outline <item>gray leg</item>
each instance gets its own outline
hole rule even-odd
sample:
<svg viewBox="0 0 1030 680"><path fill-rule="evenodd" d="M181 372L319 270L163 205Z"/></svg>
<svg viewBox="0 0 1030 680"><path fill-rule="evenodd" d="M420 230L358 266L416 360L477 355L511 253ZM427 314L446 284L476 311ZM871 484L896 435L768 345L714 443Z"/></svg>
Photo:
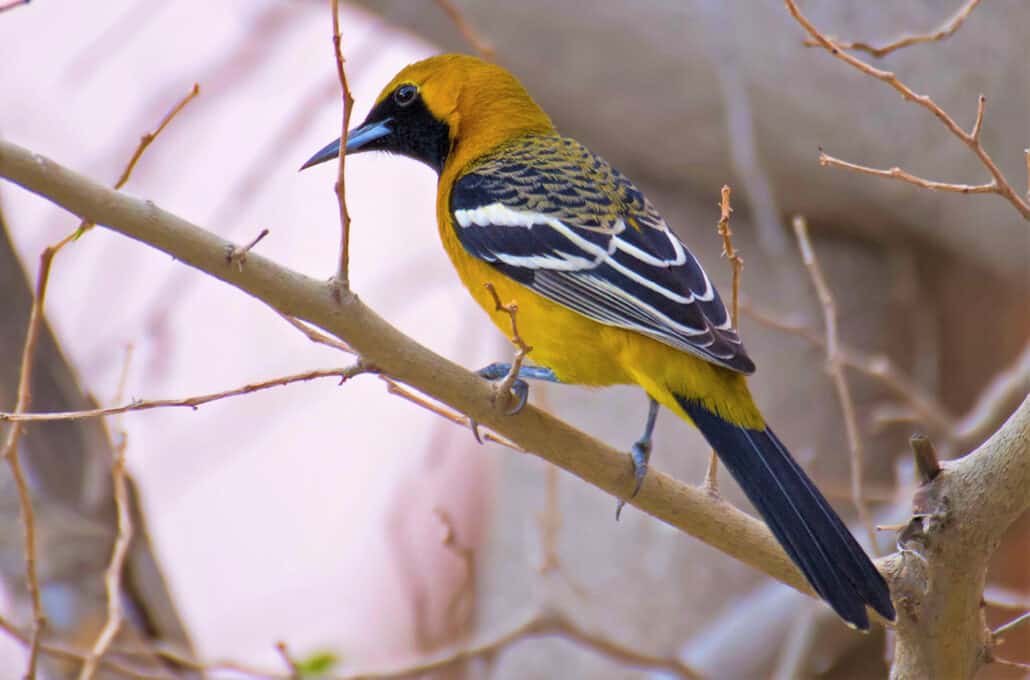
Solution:
<svg viewBox="0 0 1030 680"><path fill-rule="evenodd" d="M630 498L635 497L639 491L646 475L648 463L652 448L652 437L656 422L657 415L660 407L659 403L650 397L648 414L643 435L631 446L631 456L634 468L635 486ZM620 518L621 511L625 504L625 500L619 499L616 511L616 521Z"/></svg>
<svg viewBox="0 0 1030 680"><path fill-rule="evenodd" d="M511 388L516 397L516 401L513 407L508 411L508 415L518 414L528 401L529 386L526 380L541 380L558 383L560 382L551 369L535 366L521 366L518 375ZM503 379L511 369L511 364L497 362L489 365L477 371L478 375L486 379L494 381Z"/></svg>

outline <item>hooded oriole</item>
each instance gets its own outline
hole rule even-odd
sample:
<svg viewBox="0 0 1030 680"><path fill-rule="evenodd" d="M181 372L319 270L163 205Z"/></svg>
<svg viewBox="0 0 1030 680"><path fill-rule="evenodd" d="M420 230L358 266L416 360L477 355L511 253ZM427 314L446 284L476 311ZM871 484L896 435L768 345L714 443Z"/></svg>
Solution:
<svg viewBox="0 0 1030 680"><path fill-rule="evenodd" d="M405 67L383 90L363 124L348 134L345 152L381 150L410 156L438 172L437 218L441 240L465 287L504 332L508 319L495 313L495 301L484 284L491 283L501 299L518 301L518 326L536 364L519 375L581 385L638 384L652 398L645 435L632 448L638 484L644 477L658 403L698 427L815 590L848 623L867 630L866 604L890 620L895 614L886 583L840 519L764 421L750 395L744 376L755 371L724 305L703 269L643 194L627 177L575 140L561 136L516 78L503 68L469 56L444 54ZM304 168L338 156L340 139L314 154ZM500 378L509 367L498 363L480 371L487 378Z"/></svg>

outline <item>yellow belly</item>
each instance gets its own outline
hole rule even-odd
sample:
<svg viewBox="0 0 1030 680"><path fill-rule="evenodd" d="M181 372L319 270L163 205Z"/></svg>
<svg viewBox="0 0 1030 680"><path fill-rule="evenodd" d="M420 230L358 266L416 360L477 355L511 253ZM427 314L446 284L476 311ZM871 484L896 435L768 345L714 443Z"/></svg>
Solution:
<svg viewBox="0 0 1030 680"><path fill-rule="evenodd" d="M499 329L511 339L511 327L508 313L496 310L495 300L485 286L492 283L503 305L514 302L518 305L517 322L520 337L532 348L527 358L533 363L551 369L562 383L592 386L637 384L659 403L686 419L690 420L675 399L676 395L699 401L707 408L732 422L752 428L764 428L762 417L752 401L744 376L706 361L694 355L633 331L602 324L547 299L499 272L488 264L468 254L458 240L450 221L449 213L440 215L440 236L446 251L465 286Z"/></svg>

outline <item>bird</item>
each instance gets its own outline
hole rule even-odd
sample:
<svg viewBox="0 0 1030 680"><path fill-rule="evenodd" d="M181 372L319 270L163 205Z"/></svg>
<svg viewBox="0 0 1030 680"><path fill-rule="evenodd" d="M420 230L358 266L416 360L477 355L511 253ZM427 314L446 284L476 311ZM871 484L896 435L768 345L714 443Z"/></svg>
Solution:
<svg viewBox="0 0 1030 680"><path fill-rule="evenodd" d="M317 151L301 170L339 157L341 143L346 154L379 150L423 162L438 174L436 214L441 243L466 290L506 335L511 331L510 318L497 313L497 299L516 301L518 333L532 351L512 387L516 413L528 397L526 378L586 386L636 384L647 393L649 406L643 435L630 447L636 494L646 476L657 414L662 406L698 428L815 592L852 628L869 630L868 606L889 621L896 617L887 584L858 542L763 418L748 389L747 377L756 370L721 298L701 265L634 182L575 139L562 135L516 77L503 67L469 55L444 53L406 66L384 87L361 125ZM512 366L497 362L478 371L484 379L505 378Z"/></svg>

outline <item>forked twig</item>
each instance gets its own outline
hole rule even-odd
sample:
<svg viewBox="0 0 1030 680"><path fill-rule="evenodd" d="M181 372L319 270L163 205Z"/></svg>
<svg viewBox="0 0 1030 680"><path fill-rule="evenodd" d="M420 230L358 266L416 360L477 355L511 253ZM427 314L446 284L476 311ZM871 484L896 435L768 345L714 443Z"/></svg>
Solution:
<svg viewBox="0 0 1030 680"><path fill-rule="evenodd" d="M731 189L728 185L723 185L720 194L720 216L717 226L717 233L722 237L723 245L722 255L730 262L732 271L732 293L730 314L732 327L739 330L740 279L743 266L743 261L733 244L729 221L732 210L730 201ZM711 493L718 495L718 453L712 449L704 481L704 488Z"/></svg>
<svg viewBox="0 0 1030 680"><path fill-rule="evenodd" d="M792 222L805 265L808 270L822 307L825 326L827 363L827 368L835 387L842 412L850 454L852 500L858 512L859 518L865 528L873 554L879 554L875 530L864 495L864 450L858 428L854 404L839 352L839 340L836 304L814 252L808 233L807 222L798 215Z"/></svg>
<svg viewBox="0 0 1030 680"><path fill-rule="evenodd" d="M481 36L466 19L454 3L450 0L436 0L436 4L450 17L463 37L484 60L493 60L495 53L494 48L485 40Z"/></svg>
<svg viewBox="0 0 1030 680"><path fill-rule="evenodd" d="M1026 220L1030 220L1030 199L1024 200L1015 192L1003 174L983 147L980 140L986 99L980 95L976 120L970 132L966 132L955 120L935 103L929 96L917 94L897 78L893 72L876 68L845 51L844 45L835 42L820 32L799 10L794 0L784 0L789 12L811 37L815 43L827 50L830 54L862 72L887 84L900 93L904 100L913 102L928 110L947 127L949 131L971 149L991 175L993 181L983 186L991 188L972 190L977 185L952 185L959 188L947 190L968 193L996 193L1009 201ZM894 172L890 170L870 173L863 165L848 169L862 168L859 172L893 177L941 191L946 184L918 178L902 171ZM830 157L824 162L821 155L821 164L848 167L843 161Z"/></svg>
<svg viewBox="0 0 1030 680"><path fill-rule="evenodd" d="M345 61L342 53L339 23L339 0L329 0L332 23L332 38L337 74L341 91L343 109L338 157L338 172L334 187L338 202L341 231L341 237L338 269L335 278L336 284L349 289L349 236L351 220L346 202L345 165L346 155L345 150L350 118L353 106L353 99L349 86L344 66Z"/></svg>
<svg viewBox="0 0 1030 680"><path fill-rule="evenodd" d="M865 52L875 57L881 58L894 51L915 45L944 40L952 35L958 30L981 0L969 0L951 18L935 31L928 33L905 36L880 47L876 47L864 42L844 42L831 38L840 48ZM803 44L808 47L820 47L819 43L811 39L806 39Z"/></svg>
<svg viewBox="0 0 1030 680"><path fill-rule="evenodd" d="M121 605L122 591L122 573L134 530L129 507L125 465L126 436L122 432L121 441L115 452L112 468L113 493L117 519L117 532L111 558L105 573L104 581L107 600L107 618L90 651L80 671L79 680L92 680L97 670L100 661L111 645L122 624L123 618L123 610Z"/></svg>
<svg viewBox="0 0 1030 680"><path fill-rule="evenodd" d="M505 377L496 384L495 395L506 395L509 400L511 397L511 389L517 379L525 358L533 348L526 344L519 333L517 323L518 304L514 301L507 304L502 303L495 288L492 283L486 282L484 286L492 297L495 304L495 311L507 313L510 319L511 327L511 341L516 349L510 369Z"/></svg>

